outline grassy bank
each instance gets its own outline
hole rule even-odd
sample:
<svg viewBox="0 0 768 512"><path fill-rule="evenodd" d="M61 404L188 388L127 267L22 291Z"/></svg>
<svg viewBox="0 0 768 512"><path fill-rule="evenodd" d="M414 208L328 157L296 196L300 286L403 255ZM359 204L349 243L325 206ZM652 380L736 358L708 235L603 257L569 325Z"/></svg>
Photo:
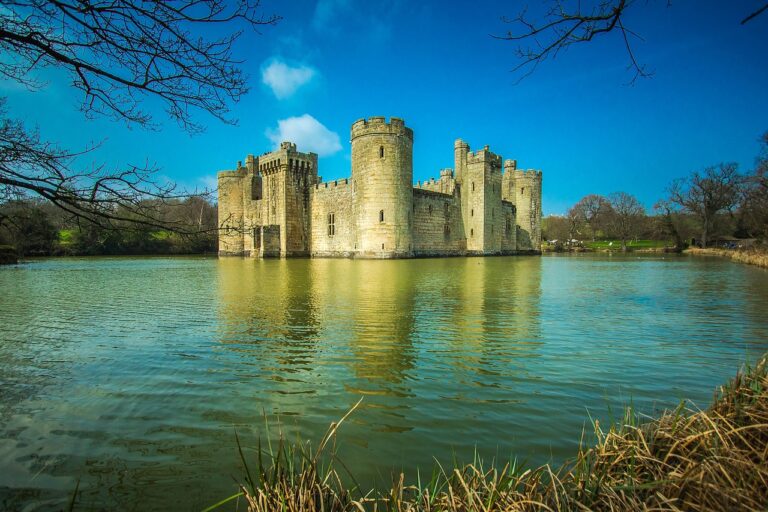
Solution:
<svg viewBox="0 0 768 512"><path fill-rule="evenodd" d="M597 421L594 426L598 442L592 447L583 447L572 461L558 468L546 465L532 470L513 465L485 467L479 460L462 467L438 468L427 482L418 478L409 486L402 474L394 477L390 489L363 491L345 486L334 464L332 449L336 431L353 410L331 427L316 451L303 444L261 450L252 472L242 450L241 455L246 477L240 492L211 508L236 500L253 512L281 510L294 512L313 511L358 511L362 510L425 511L632 510L766 510L768 506L768 363L765 358L756 366L745 370L716 391L713 404L705 411L691 411L682 406L651 421L639 422L636 415L628 411L623 421L604 431Z"/></svg>
<svg viewBox="0 0 768 512"><path fill-rule="evenodd" d="M671 242L662 240L631 240L627 242L627 251L654 250L662 251L665 247L675 245ZM584 241L583 243L584 247L594 251L621 251L621 240L598 240L596 241Z"/></svg>
<svg viewBox="0 0 768 512"><path fill-rule="evenodd" d="M764 268L768 268L768 250L764 249L733 250L716 248L689 248L684 252L687 254L724 257L729 258L734 261L758 266Z"/></svg>

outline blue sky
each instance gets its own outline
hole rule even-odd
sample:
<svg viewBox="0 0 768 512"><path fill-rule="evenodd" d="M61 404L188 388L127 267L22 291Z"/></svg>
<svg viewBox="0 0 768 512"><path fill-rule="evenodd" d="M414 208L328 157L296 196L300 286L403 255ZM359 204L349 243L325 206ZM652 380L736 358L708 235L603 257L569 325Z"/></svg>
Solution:
<svg viewBox="0 0 768 512"><path fill-rule="evenodd" d="M653 77L626 86L632 77L620 34L610 34L587 45L575 46L519 83L513 44L490 37L507 31L500 17L516 15L525 2L501 1L440 1L318 0L296 1L262 0L263 12L280 14L284 20L258 34L246 33L236 47L250 78L251 92L232 109L240 124L234 128L202 115L207 131L192 137L168 121L159 132L149 132L104 119L86 120L77 109L79 97L57 73L48 73L49 87L32 94L6 83L0 85L0 95L6 95L12 114L39 128L42 135L73 150L101 140L103 145L92 159L117 167L129 164L158 163L164 175L187 186L210 186L217 170L231 168L248 153L259 154L272 148L282 138L294 138L300 149L320 152L320 175L330 180L350 176L349 127L356 119L377 115L402 117L414 131L414 181L438 175L440 168L453 166L453 141L460 136L475 149L486 144L505 158L516 158L520 167L544 170L544 214L560 214L587 193L605 194L622 190L634 194L649 208L664 192L671 179L722 161L737 161L743 171L751 170L759 148L757 138L768 129L768 12L742 27L739 20L764 2L680 1L668 6L664 0L637 1L627 13L625 23L645 38L634 45L637 58L654 72Z"/></svg>

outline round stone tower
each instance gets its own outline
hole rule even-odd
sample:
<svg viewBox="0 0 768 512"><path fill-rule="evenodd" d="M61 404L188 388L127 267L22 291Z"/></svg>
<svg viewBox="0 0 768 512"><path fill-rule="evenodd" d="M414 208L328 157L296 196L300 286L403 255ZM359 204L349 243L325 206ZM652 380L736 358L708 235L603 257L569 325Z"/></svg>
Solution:
<svg viewBox="0 0 768 512"><path fill-rule="evenodd" d="M542 207L541 203L542 185L542 171L529 170L525 171L514 169L515 200L517 223L519 230L517 234L517 245L518 250L540 251L541 237L541 225Z"/></svg>
<svg viewBox="0 0 768 512"><path fill-rule="evenodd" d="M413 175L412 162L413 130L406 127L402 119L391 117L389 124L384 117L372 117L356 121L351 128L352 177L355 189L353 205L357 222L357 230L355 250L358 256L387 258L412 256Z"/></svg>

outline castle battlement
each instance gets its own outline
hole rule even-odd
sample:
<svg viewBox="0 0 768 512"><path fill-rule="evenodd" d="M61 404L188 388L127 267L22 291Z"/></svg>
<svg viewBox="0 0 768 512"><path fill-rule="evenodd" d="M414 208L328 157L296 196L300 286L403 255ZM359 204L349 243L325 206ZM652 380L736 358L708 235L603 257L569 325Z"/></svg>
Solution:
<svg viewBox="0 0 768 512"><path fill-rule="evenodd" d="M501 167L502 157L490 151L489 146L486 145L481 149L473 153L471 151L467 153L467 163L489 162L493 163L495 167Z"/></svg>
<svg viewBox="0 0 768 512"><path fill-rule="evenodd" d="M385 117L381 116L374 116L366 119L360 119L354 123L351 128L351 139L366 135L393 134L401 135L413 139L413 132L411 128L406 127L403 118L391 117L388 124Z"/></svg>
<svg viewBox="0 0 768 512"><path fill-rule="evenodd" d="M454 143L454 168L440 168L439 175L413 184L413 132L401 118L375 116L356 121L351 127L351 177L324 182L318 173L318 154L301 152L294 142L281 142L276 149L257 156L250 154L232 170L218 171L220 232L219 255L248 255L260 257L325 256L375 258L508 254L539 251L541 229L541 171L517 169L516 160L504 160L485 146L471 153L469 144L458 138Z"/></svg>
<svg viewBox="0 0 768 512"><path fill-rule="evenodd" d="M514 173L516 178L539 179L541 179L542 175L542 171L538 170L530 169L525 170L515 170Z"/></svg>
<svg viewBox="0 0 768 512"><path fill-rule="evenodd" d="M332 189L346 187L350 186L350 181L349 177L344 179L340 179L329 182L321 182L314 185L314 190L319 190Z"/></svg>

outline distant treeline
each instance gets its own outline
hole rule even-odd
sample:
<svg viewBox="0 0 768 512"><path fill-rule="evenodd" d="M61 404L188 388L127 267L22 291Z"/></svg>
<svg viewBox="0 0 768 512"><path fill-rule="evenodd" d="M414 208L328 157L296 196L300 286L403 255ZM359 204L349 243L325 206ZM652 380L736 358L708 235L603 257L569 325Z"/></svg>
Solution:
<svg viewBox="0 0 768 512"><path fill-rule="evenodd" d="M0 205L0 246L11 246L21 256L78 255L194 254L215 252L217 247L217 207L201 197L191 197L182 201L167 201L151 206L161 213L158 217L174 228L165 229L128 222L118 222L106 227L76 218L49 202L41 199L25 199L9 201Z"/></svg>
<svg viewBox="0 0 768 512"><path fill-rule="evenodd" d="M584 197L568 210L565 216L550 216L543 219L543 240L555 240L566 245L573 240L587 240L612 239L621 241L622 248L626 248L627 242L634 239L655 239L672 241L676 247L681 248L692 242L701 247L727 243L728 238L768 240L768 132L761 137L761 151L751 172L742 175L735 163L724 163L709 167L672 182L667 189L666 196L655 204L650 215L634 196L623 191L604 196L591 194Z"/></svg>

